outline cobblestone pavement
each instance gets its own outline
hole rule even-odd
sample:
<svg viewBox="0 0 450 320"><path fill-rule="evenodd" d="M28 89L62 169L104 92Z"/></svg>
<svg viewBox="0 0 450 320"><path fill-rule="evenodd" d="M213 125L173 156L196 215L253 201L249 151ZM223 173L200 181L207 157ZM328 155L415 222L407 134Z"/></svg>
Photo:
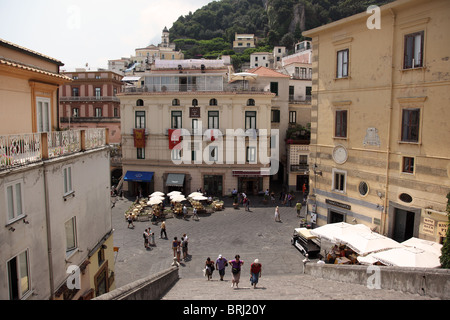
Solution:
<svg viewBox="0 0 450 320"><path fill-rule="evenodd" d="M168 300L191 299L230 299L234 300L263 299L287 300L298 299L320 299L331 300L354 299L427 300L427 297L390 290L372 290L364 286L316 278L303 274L303 256L290 242L293 229L299 225L299 220L293 207L280 206L281 222L274 222L274 206L262 205L260 196L252 200L251 212L247 212L243 207L236 209L230 206L229 200L225 200L225 210L201 216L199 221L174 217L166 220L168 239L159 239L160 227L149 222L134 222L135 229L128 228L124 216L126 210L133 202L126 199L119 199L113 208L114 246L119 247L115 260L115 272L116 288L168 268L173 263L172 241L175 236L179 238L185 233L189 236L189 248L187 261L182 261L179 270L180 279L175 285L163 298ZM202 272L206 258L216 259L220 253L230 261L238 253L244 262L239 290L231 288L231 272L228 267L224 281L220 281L216 270L212 281L207 281ZM263 270L259 288L254 289L249 286L249 266L257 257L262 264ZM144 249L143 231L149 226L155 234L155 245L150 250Z"/></svg>

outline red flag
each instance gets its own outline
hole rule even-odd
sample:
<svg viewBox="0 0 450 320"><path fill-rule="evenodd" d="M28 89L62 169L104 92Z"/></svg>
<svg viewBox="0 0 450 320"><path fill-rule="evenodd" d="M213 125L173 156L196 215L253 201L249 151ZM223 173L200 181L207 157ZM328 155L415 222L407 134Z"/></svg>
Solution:
<svg viewBox="0 0 450 320"><path fill-rule="evenodd" d="M211 134L210 141L215 141L214 132L213 128L211 131Z"/></svg>
<svg viewBox="0 0 450 320"><path fill-rule="evenodd" d="M145 142L146 144L145 135L145 129L133 129L134 142L134 146L137 148L145 148Z"/></svg>
<svg viewBox="0 0 450 320"><path fill-rule="evenodd" d="M175 149L181 149L181 143L180 145L181 137L180 135L181 131L180 129L170 129L168 130L169 142L169 148L170 150Z"/></svg>

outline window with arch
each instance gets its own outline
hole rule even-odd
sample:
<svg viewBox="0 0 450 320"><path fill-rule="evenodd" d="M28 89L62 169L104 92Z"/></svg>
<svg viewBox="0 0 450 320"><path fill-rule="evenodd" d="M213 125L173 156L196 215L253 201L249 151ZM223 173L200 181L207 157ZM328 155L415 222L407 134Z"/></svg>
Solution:
<svg viewBox="0 0 450 320"><path fill-rule="evenodd" d="M212 106L217 106L217 99L213 98L212 100L211 98L209 105Z"/></svg>
<svg viewBox="0 0 450 320"><path fill-rule="evenodd" d="M248 99L247 104L247 106L255 106L255 100L253 99Z"/></svg>
<svg viewBox="0 0 450 320"><path fill-rule="evenodd" d="M192 106L198 106L198 100L197 99L193 99L192 102Z"/></svg>
<svg viewBox="0 0 450 320"><path fill-rule="evenodd" d="M180 104L180 103L179 99L173 99L172 102L172 106L179 106Z"/></svg>
<svg viewBox="0 0 450 320"><path fill-rule="evenodd" d="M138 99L136 102L136 106L143 106L144 104L144 103L142 99Z"/></svg>

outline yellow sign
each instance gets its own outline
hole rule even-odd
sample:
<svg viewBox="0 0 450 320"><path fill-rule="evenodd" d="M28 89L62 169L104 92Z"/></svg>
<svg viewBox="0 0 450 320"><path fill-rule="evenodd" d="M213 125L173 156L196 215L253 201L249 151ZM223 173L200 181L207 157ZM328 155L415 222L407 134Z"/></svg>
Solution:
<svg viewBox="0 0 450 320"><path fill-rule="evenodd" d="M437 233L439 237L446 237L447 231L449 224L448 222L437 222Z"/></svg>
<svg viewBox="0 0 450 320"><path fill-rule="evenodd" d="M422 227L422 232L425 233L432 235L434 235L435 227L435 220L427 218L424 218L424 223Z"/></svg>

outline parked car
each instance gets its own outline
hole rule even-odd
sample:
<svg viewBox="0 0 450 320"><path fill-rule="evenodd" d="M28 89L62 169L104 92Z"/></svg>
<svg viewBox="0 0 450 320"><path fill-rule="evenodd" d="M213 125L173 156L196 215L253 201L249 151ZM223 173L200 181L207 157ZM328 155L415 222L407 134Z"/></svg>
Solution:
<svg viewBox="0 0 450 320"><path fill-rule="evenodd" d="M293 235L291 239L291 244L293 245L304 255L308 254L309 258L315 258L320 252L320 248L319 241L317 236L311 234L309 229L305 228L295 228Z"/></svg>

